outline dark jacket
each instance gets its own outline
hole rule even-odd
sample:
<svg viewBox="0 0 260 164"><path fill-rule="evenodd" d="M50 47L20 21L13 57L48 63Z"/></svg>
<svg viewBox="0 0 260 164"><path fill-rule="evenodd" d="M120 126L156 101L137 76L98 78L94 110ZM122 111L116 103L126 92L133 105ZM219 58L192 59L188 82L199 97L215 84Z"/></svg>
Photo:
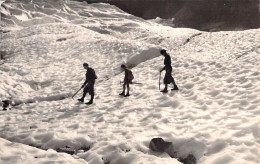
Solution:
<svg viewBox="0 0 260 164"><path fill-rule="evenodd" d="M127 69L125 69L125 73L124 82L127 83L132 83L132 81L134 77L131 70Z"/></svg>
<svg viewBox="0 0 260 164"><path fill-rule="evenodd" d="M172 72L171 59L170 55L166 53L164 56L165 57L164 60L164 65L165 65L163 69L161 69L166 71L164 79L164 84L171 84L169 83L174 82L174 80L171 74Z"/></svg>
<svg viewBox="0 0 260 164"><path fill-rule="evenodd" d="M171 69L171 58L169 54L165 54L164 58L165 56L164 61L164 63L165 67L161 70Z"/></svg>
<svg viewBox="0 0 260 164"><path fill-rule="evenodd" d="M86 75L86 79L83 85L83 86L87 84L88 83L94 83L95 81L95 79L97 79L96 73L95 73L94 69L93 69L89 67L87 70Z"/></svg>

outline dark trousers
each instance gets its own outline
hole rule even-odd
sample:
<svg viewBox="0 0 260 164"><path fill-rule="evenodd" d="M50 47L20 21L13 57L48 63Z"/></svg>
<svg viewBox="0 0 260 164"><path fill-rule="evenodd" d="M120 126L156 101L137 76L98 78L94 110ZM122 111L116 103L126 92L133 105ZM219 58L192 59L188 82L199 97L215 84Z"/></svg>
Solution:
<svg viewBox="0 0 260 164"><path fill-rule="evenodd" d="M129 95L130 85L130 81L126 79L124 79L123 90L123 92L125 92L125 88L127 85L127 92Z"/></svg>
<svg viewBox="0 0 260 164"><path fill-rule="evenodd" d="M91 101L93 101L94 97L94 88L95 80L90 80L92 81L89 81L87 85L85 87L83 91L83 95L81 99L83 100L88 92L91 96Z"/></svg>
<svg viewBox="0 0 260 164"><path fill-rule="evenodd" d="M172 72L172 67L168 67L164 70L166 71L164 79L164 84L168 84L173 83L173 85L176 85L175 81L171 74Z"/></svg>

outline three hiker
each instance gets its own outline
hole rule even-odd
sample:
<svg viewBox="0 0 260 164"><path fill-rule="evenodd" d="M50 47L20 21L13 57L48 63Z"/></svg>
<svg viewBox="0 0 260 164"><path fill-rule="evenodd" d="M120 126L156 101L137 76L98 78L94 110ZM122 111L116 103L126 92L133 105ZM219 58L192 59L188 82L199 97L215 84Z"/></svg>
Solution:
<svg viewBox="0 0 260 164"><path fill-rule="evenodd" d="M170 55L166 52L167 51L163 49L163 50L160 51L160 54L164 56L164 65L165 65L160 71L161 73L164 69L166 73L165 74L164 81L165 87L161 92L165 93L168 92L168 84L172 83L174 87L172 90L178 90L178 88L176 84L174 79L171 74L172 72L171 59Z"/></svg>
<svg viewBox="0 0 260 164"><path fill-rule="evenodd" d="M91 96L91 98L89 102L85 104L91 104L93 103L94 95L94 87L95 81L97 78L94 69L90 68L87 63L84 63L83 66L87 71L86 74L86 79L84 83L81 88L84 88L82 98L78 99L80 102L84 102L84 98L88 92ZM160 51L160 53L163 57L164 55L164 67L160 70L160 74L164 69L166 73L165 74L164 81L165 87L161 92L165 93L168 92L168 84L172 83L174 87L170 90L178 90L178 88L176 84L174 79L171 74L172 73L171 58L169 54L164 49ZM125 73L123 87L123 91L119 95L126 97L130 96L130 92L129 94L130 88L130 84L132 84L132 79L133 81L134 77L131 71L125 66L127 65L122 64L121 67ZM125 92L126 88L128 90Z"/></svg>
<svg viewBox="0 0 260 164"><path fill-rule="evenodd" d="M123 88L123 92L118 95L121 95L126 97L130 96L129 92L130 88L130 84L132 84L132 81L134 77L131 71L132 70L127 69L126 66L127 65L122 64L121 67L124 71L125 74L124 79ZM125 88L127 85L127 92L125 95Z"/></svg>
<svg viewBox="0 0 260 164"><path fill-rule="evenodd" d="M90 101L87 103L85 104L91 104L93 103L94 95L94 87L95 81L97 78L96 74L94 70L95 69L90 68L87 63L84 63L83 66L87 71L86 74L86 79L81 88L84 88L82 98L78 99L80 102L84 102L84 99L87 93L89 93L91 97Z"/></svg>

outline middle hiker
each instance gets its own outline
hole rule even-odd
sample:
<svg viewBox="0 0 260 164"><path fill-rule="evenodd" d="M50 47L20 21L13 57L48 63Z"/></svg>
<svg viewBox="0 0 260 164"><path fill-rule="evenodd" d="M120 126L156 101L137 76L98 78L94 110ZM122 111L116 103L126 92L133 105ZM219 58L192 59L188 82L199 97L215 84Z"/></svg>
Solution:
<svg viewBox="0 0 260 164"><path fill-rule="evenodd" d="M133 79L134 79L134 77L131 70L127 69L126 66L127 65L122 64L121 67L124 71L125 73L123 88L123 92L118 95L122 95L126 97L130 96L129 92L130 88L129 84L131 84ZM125 96L125 86L127 86L127 93Z"/></svg>
<svg viewBox="0 0 260 164"><path fill-rule="evenodd" d="M85 104L89 104L88 105L93 103L94 95L94 89L95 79L97 79L97 77L95 73L94 69L90 68L87 63L84 63L83 66L87 71L86 74L86 79L81 88L84 88L83 93L83 94L82 98L78 99L78 101L83 102L84 102L84 99L87 93L89 93L91 96L91 98L89 102Z"/></svg>
<svg viewBox="0 0 260 164"><path fill-rule="evenodd" d="M172 72L171 59L170 55L166 53L166 49L165 51L164 49L160 51L161 55L165 56L164 57L164 65L165 65L160 71L161 73L164 69L166 71L165 75L164 80L165 87L161 92L165 93L168 92L168 84L172 83L174 87L172 90L178 90L178 88L176 84L174 79L171 74Z"/></svg>

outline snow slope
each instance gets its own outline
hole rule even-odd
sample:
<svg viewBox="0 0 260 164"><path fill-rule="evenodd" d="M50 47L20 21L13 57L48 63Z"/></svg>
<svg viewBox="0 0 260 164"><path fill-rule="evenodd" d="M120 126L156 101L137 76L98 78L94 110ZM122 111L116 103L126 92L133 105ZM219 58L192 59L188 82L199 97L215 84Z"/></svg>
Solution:
<svg viewBox="0 0 260 164"><path fill-rule="evenodd" d="M57 0L31 1L24 0L20 2L9 0L1 5L1 37L0 46L2 57L0 68L0 100L12 99L14 106L12 110L0 111L0 163L33 163L56 162L101 164L106 163L116 164L145 163L181 163L164 153L157 153L149 150L149 141L155 137L161 137L165 140L173 143L177 157L185 157L190 153L194 155L200 164L250 163L255 164L260 163L260 90L260 75L259 71L260 57L260 29L243 31L208 33L191 29L167 27L129 15L114 7L106 4L90 4L78 2ZM76 99L80 97L82 92L78 94L74 101L71 97L80 87L84 81L85 71L82 66L84 61L97 71L96 93L94 104L90 106L83 104L77 103ZM178 92L170 92L166 94L161 94L158 89L159 71L163 66L163 59L158 52L162 48L167 49L172 58L173 75L180 89ZM117 95L123 90L119 82L123 80L123 73L119 68L122 63L126 63L133 71L136 83L141 81L142 85L131 85L131 96L127 98L122 98ZM74 151L74 155L70 155L56 152L50 149ZM41 159L32 160L40 155ZM31 153L37 149L38 154Z"/></svg>

